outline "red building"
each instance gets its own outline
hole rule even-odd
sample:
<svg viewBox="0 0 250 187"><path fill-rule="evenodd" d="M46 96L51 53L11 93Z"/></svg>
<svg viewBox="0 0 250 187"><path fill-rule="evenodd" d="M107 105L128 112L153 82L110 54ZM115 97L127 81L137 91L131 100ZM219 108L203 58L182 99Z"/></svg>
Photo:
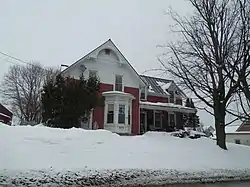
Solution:
<svg viewBox="0 0 250 187"><path fill-rule="evenodd" d="M108 40L70 66L61 72L65 76L71 76L78 79L82 72L85 77L94 76L98 76L101 82L100 91L105 99L105 107L96 108L92 111L90 119L87 123L83 124L83 128L88 128L92 129L99 128L110 130L110 131L122 134L139 134L149 130L165 130L184 127L183 114L196 113L195 109L183 106L183 99L185 100L186 96L180 88L173 81L159 78L142 75L140 76L111 40Z"/></svg>
<svg viewBox="0 0 250 187"><path fill-rule="evenodd" d="M5 107L1 104L0 105L0 122L10 125L11 125L12 117L13 117L13 113L10 111Z"/></svg>

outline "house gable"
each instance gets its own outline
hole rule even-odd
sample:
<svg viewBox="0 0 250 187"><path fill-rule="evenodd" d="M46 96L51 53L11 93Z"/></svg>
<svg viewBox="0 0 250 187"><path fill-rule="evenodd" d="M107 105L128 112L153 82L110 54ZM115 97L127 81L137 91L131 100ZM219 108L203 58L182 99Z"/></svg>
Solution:
<svg viewBox="0 0 250 187"><path fill-rule="evenodd" d="M248 121L244 121L239 127L239 129L238 127L236 131L239 132L246 131L250 131L250 120L246 120Z"/></svg>
<svg viewBox="0 0 250 187"><path fill-rule="evenodd" d="M102 83L113 84L115 80L115 75L122 75L124 78L124 86L140 88L145 86L145 84L141 78L125 57L123 55L110 39L83 57L63 71L62 70L62 74L68 76L72 76L77 79L83 73L84 76L87 77L89 76L89 71L96 71Z"/></svg>

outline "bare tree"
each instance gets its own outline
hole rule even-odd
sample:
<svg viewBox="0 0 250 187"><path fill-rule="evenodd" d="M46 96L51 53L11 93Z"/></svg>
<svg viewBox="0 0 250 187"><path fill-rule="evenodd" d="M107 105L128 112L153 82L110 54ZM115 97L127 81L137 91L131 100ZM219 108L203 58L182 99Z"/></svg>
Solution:
<svg viewBox="0 0 250 187"><path fill-rule="evenodd" d="M246 49L240 43L240 39L243 38L242 43L246 39L245 32L241 31L246 18L241 14L249 8L249 4L244 0L189 0L194 9L194 14L189 17L182 17L175 13L170 11L172 17L176 24L173 31L178 33L179 38L177 42L172 42L167 45L169 52L165 55L170 55L166 65L163 60L160 60L161 63L170 74L179 80L179 84L193 92L197 98L201 100L209 108L213 110L212 115L214 116L217 139L217 145L223 149L227 149L225 141L226 112L229 107L233 97L239 92L242 79L239 73L245 67L241 64L244 60L239 60L243 54L247 53ZM241 54L237 54L240 50Z"/></svg>
<svg viewBox="0 0 250 187"><path fill-rule="evenodd" d="M40 100L41 94L40 92L44 82L50 77L54 76L56 70L52 69L46 70L38 63L34 63L24 66L18 65L14 65L9 68L9 72L4 76L4 79L1 85L1 93L3 97L5 102L11 105L15 116L16 116L20 119L21 123L27 124L27 123L31 124L35 124L41 122L41 105Z"/></svg>

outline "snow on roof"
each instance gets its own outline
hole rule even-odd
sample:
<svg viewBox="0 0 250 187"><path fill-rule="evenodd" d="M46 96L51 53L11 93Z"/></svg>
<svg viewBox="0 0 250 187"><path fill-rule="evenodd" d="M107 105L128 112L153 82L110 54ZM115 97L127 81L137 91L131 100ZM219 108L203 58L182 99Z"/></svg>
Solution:
<svg viewBox="0 0 250 187"><path fill-rule="evenodd" d="M227 131L227 134L250 134L250 131L235 131L237 132L233 132L229 133Z"/></svg>
<svg viewBox="0 0 250 187"><path fill-rule="evenodd" d="M239 127L238 125L232 125L230 126L231 125L225 127L225 133L235 133L236 131Z"/></svg>
<svg viewBox="0 0 250 187"><path fill-rule="evenodd" d="M239 133L235 131L240 127L237 125L230 125L225 127L225 132L226 134L231 133ZM215 132L214 130L213 135L216 135L216 131ZM248 133L250 133L249 131Z"/></svg>
<svg viewBox="0 0 250 187"><path fill-rule="evenodd" d="M151 92L155 92L150 84L149 87L148 91Z"/></svg>
<svg viewBox="0 0 250 187"><path fill-rule="evenodd" d="M144 75L140 75L147 83L149 87L149 92L150 92L160 95L169 95L165 88L165 87L167 87L162 85L170 83L173 81L171 80L170 80L154 77ZM157 83L158 82L160 83Z"/></svg>
<svg viewBox="0 0 250 187"><path fill-rule="evenodd" d="M157 81L156 82L161 88L165 93L169 95L168 91L167 91L169 88L172 82L164 83L166 82Z"/></svg>
<svg viewBox="0 0 250 187"><path fill-rule="evenodd" d="M143 105L158 106L167 107L179 109L184 109L190 111L195 111L196 109L188 107L182 106L183 105L179 105L172 103L165 103L159 102L153 103L155 102L140 101L140 104Z"/></svg>
<svg viewBox="0 0 250 187"><path fill-rule="evenodd" d="M124 92L118 91L109 91L101 93L105 96L106 95L118 95L127 96L133 98L135 98L132 94Z"/></svg>
<svg viewBox="0 0 250 187"><path fill-rule="evenodd" d="M13 114L13 112L8 108L11 106L6 106L5 104L5 106L0 103L0 107L4 108L5 109L9 112Z"/></svg>
<svg viewBox="0 0 250 187"><path fill-rule="evenodd" d="M11 119L11 117L3 113L0 113L0 116L3 116Z"/></svg>

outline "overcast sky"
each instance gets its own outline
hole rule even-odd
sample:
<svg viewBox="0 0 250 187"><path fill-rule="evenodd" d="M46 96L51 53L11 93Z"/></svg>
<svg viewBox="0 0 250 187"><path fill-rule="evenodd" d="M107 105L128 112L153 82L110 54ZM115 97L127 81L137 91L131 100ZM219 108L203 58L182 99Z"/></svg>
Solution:
<svg viewBox="0 0 250 187"><path fill-rule="evenodd" d="M25 61L35 61L40 62L44 67L55 66L60 66L60 64L71 64L102 43L111 38L125 56L139 73L143 73L145 70L159 68L160 64L157 60L157 56L163 52L163 49L155 47L159 44L163 44L174 38L169 31L169 25L172 25L171 19L164 13L171 7L181 14L187 14L192 9L186 0L84 0L42 0L38 1L30 0L0 0L0 21L1 25L0 32L0 51L12 55ZM0 80L7 71L10 64L10 61L17 64L17 62L0 54ZM210 115L203 112L199 112L202 121L207 125L213 124L213 120ZM157 72L149 72L146 74L162 76Z"/></svg>

